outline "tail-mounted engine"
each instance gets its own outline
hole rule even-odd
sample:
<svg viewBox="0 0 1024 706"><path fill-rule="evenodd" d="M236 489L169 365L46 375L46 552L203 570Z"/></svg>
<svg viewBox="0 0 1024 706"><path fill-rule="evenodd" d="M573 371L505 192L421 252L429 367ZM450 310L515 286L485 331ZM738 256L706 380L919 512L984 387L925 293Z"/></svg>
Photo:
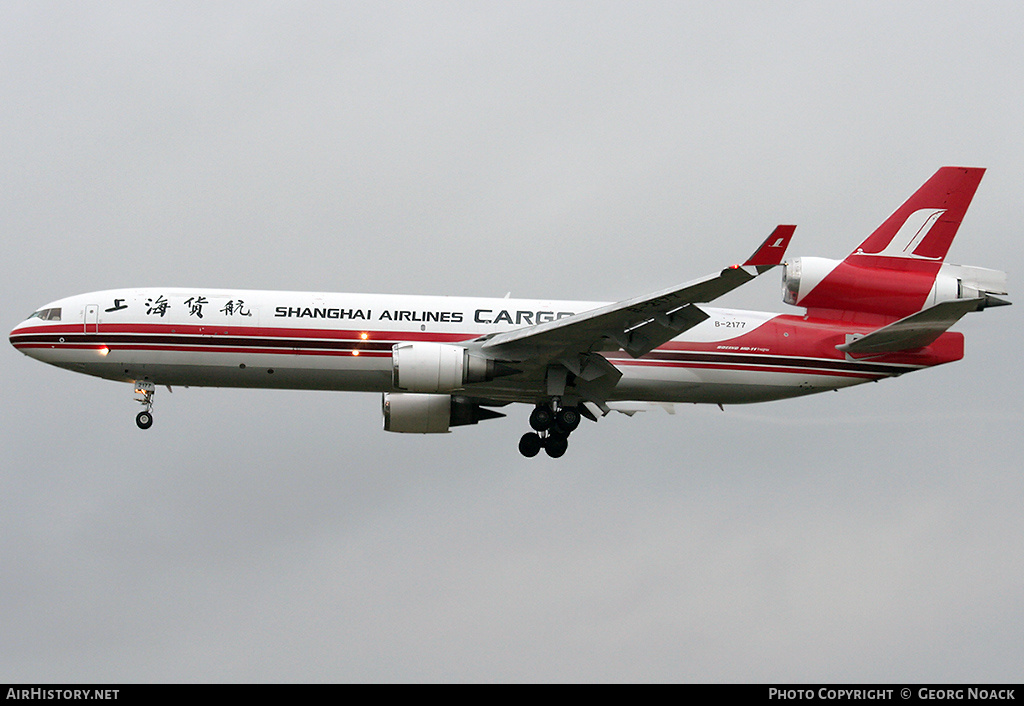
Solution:
<svg viewBox="0 0 1024 706"><path fill-rule="evenodd" d="M817 257L799 257L783 263L782 277L783 289L783 301L787 304L799 306L802 299L808 293L839 265L841 261Z"/></svg>
<svg viewBox="0 0 1024 706"><path fill-rule="evenodd" d="M939 272L927 302L929 306L936 303L954 300L984 298L984 302L979 309L989 306L998 306L1008 303L992 295L1007 295L1007 276L1005 272L980 267L943 264Z"/></svg>
<svg viewBox="0 0 1024 706"><path fill-rule="evenodd" d="M427 393L451 392L471 383L486 382L503 375L513 374L520 371L508 368L495 361L473 353L461 346L429 342L397 343L393 348L393 387L406 392Z"/></svg>
<svg viewBox="0 0 1024 706"><path fill-rule="evenodd" d="M808 308L870 313L902 317L944 301L983 298L980 308L1006 303L992 296L1006 294L1006 275L1002 272L985 268L939 263L910 266L905 268L855 265L850 262L814 257L802 257L785 262L783 270L783 299L785 303Z"/></svg>

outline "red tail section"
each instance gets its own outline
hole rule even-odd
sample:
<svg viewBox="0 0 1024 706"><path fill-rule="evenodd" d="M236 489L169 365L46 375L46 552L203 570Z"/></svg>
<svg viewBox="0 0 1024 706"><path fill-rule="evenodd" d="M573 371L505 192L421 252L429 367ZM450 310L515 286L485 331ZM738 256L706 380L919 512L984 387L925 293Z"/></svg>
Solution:
<svg viewBox="0 0 1024 706"><path fill-rule="evenodd" d="M934 284L936 276L984 173L984 168L942 167L857 248L799 299L799 306L834 312L874 314L889 317L902 317L921 311Z"/></svg>
<svg viewBox="0 0 1024 706"><path fill-rule="evenodd" d="M944 167L939 170L848 257L847 261L860 255L911 260L943 261L985 171L981 168Z"/></svg>

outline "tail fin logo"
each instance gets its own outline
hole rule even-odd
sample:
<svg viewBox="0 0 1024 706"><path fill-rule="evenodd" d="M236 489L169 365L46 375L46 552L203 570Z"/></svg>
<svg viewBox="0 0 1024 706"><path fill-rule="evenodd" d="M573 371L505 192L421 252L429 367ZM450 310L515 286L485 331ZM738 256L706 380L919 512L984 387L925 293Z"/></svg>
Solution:
<svg viewBox="0 0 1024 706"><path fill-rule="evenodd" d="M879 252L871 253L858 249L856 254L865 255L936 261L941 261L943 257L929 257L918 255L914 253L943 214L946 213L946 209L924 208L911 213L883 250Z"/></svg>

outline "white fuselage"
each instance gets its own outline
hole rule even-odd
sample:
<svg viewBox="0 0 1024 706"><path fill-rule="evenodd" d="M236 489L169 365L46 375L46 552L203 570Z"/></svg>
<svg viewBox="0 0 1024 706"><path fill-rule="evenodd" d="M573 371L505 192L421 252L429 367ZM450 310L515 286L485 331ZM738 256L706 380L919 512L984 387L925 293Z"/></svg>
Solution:
<svg viewBox="0 0 1024 706"><path fill-rule="evenodd" d="M383 392L392 392L392 348L396 343L426 341L455 343L556 319L602 306L601 302L210 289L148 288L99 291L52 302L11 331L10 341L25 354L60 367L113 380L177 386L255 387ZM624 373L608 399L670 402L739 403L778 399L838 388L914 370L924 366L912 360L881 364L844 358L834 347L851 330L834 322L806 322L804 317L703 307L711 317L640 359L619 351L603 354ZM501 401L530 402L544 396L539 386L511 376L471 386L473 395Z"/></svg>

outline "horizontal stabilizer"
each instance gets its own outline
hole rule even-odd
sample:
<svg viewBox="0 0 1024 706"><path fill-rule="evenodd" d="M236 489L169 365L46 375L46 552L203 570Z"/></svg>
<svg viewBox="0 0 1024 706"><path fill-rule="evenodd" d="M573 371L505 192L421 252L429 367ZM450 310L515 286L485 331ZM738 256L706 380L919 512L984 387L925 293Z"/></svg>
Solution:
<svg viewBox="0 0 1024 706"><path fill-rule="evenodd" d="M982 308L1005 306L1011 305L1013 303L999 298L988 293L984 293L984 305Z"/></svg>
<svg viewBox="0 0 1024 706"><path fill-rule="evenodd" d="M975 298L942 302L915 314L911 315L837 347L840 351L854 355L880 354L928 346L933 342L968 312L980 310L986 306L986 298Z"/></svg>

